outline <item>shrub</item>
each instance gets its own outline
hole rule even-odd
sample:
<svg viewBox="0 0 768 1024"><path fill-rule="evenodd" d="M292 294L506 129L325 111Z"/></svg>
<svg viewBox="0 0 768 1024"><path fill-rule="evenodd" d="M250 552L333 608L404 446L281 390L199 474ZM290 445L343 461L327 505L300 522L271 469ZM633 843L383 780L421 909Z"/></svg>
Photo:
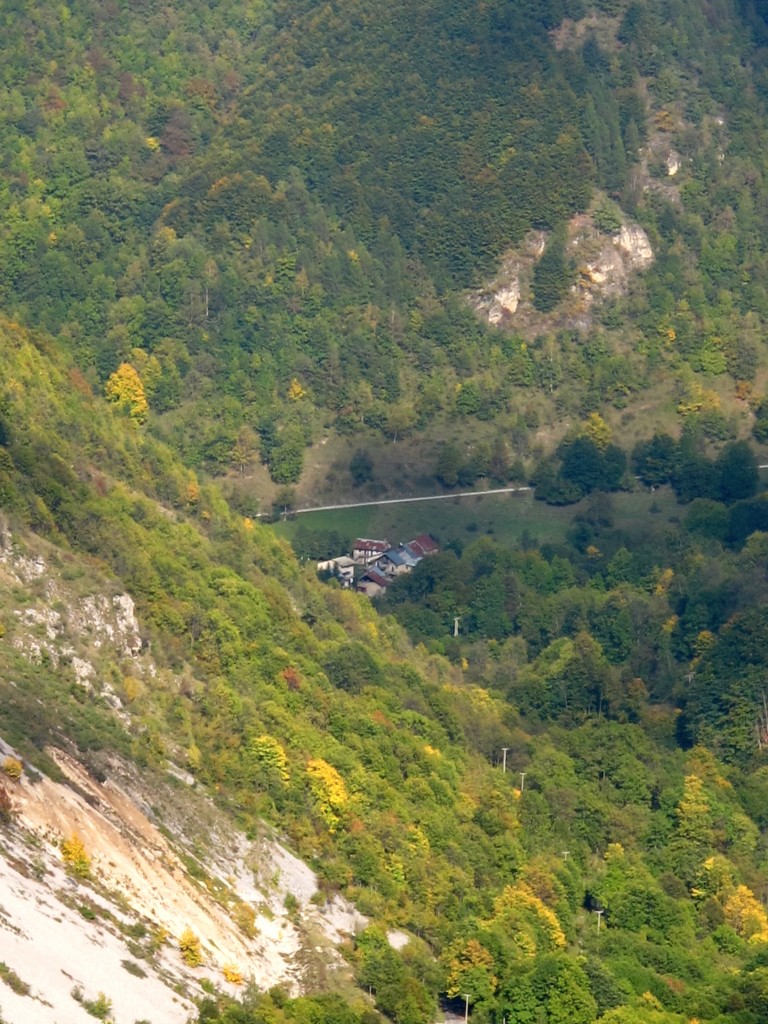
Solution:
<svg viewBox="0 0 768 1024"><path fill-rule="evenodd" d="M2 763L2 771L12 779L16 781L20 780L23 770L23 766L20 760L11 756L6 756Z"/></svg>
<svg viewBox="0 0 768 1024"><path fill-rule="evenodd" d="M90 878L91 868L91 862L84 845L79 836L75 833L69 838L62 841L61 850L66 870L69 875L79 880L84 880Z"/></svg>
<svg viewBox="0 0 768 1024"><path fill-rule="evenodd" d="M238 903L233 913L233 917L236 924L245 935L250 938L254 938L257 933L255 922L256 918L255 910L250 906L244 903Z"/></svg>
<svg viewBox="0 0 768 1024"><path fill-rule="evenodd" d="M179 947L183 961L188 967L197 967L203 965L204 959L201 948L200 940L189 927L182 934L179 940Z"/></svg>
<svg viewBox="0 0 768 1024"><path fill-rule="evenodd" d="M153 930L150 936L147 948L150 955L157 953L168 940L169 936L168 930L161 926Z"/></svg>
<svg viewBox="0 0 768 1024"><path fill-rule="evenodd" d="M105 994L100 992L95 1000L83 1000L82 1005L91 1016L101 1020L107 1020L111 1018L112 1002Z"/></svg>
<svg viewBox="0 0 768 1024"><path fill-rule="evenodd" d="M227 982L238 986L244 984L244 977L242 972L236 965L230 964L226 964L222 969L223 976Z"/></svg>

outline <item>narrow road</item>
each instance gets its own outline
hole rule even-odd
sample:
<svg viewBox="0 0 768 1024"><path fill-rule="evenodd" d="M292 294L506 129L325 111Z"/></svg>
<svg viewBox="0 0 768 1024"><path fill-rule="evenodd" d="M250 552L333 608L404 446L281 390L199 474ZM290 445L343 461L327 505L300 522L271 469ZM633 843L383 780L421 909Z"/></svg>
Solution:
<svg viewBox="0 0 768 1024"><path fill-rule="evenodd" d="M290 509L290 515L294 515L332 510L337 510L394 504L440 500L446 500L474 496L527 492L531 490L528 486L511 487L432 495L378 500L344 504L337 504L304 508Z"/></svg>
<svg viewBox="0 0 768 1024"><path fill-rule="evenodd" d="M343 504L336 504L293 509L288 513L292 516L302 514L333 510L338 510L394 504L443 500L450 500L458 498L499 494L507 494L529 492L533 489L528 486L520 486L450 493L445 493L423 496L386 499ZM758 465L758 470L768 469L768 463Z"/></svg>

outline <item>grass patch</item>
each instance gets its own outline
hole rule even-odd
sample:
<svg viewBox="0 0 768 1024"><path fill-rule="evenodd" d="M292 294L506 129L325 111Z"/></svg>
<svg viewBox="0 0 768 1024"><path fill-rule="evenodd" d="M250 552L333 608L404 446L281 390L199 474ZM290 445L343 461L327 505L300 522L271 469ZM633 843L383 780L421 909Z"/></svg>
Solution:
<svg viewBox="0 0 768 1024"><path fill-rule="evenodd" d="M422 532L432 533L444 546L451 543L466 545L481 536L491 536L500 543L515 546L522 541L538 544L563 542L571 522L586 506L586 502L564 507L554 507L535 500L531 492L447 499L304 514L274 525L275 532L290 542L300 525L309 530L335 530L352 540L359 536L385 538L395 545ZM643 488L631 492L612 494L615 528L628 532L656 532L664 529L682 510L668 487L653 491Z"/></svg>
<svg viewBox="0 0 768 1024"><path fill-rule="evenodd" d="M147 977L146 971L138 964L134 961L130 960L121 960L121 965L129 974L142 979Z"/></svg>
<svg viewBox="0 0 768 1024"><path fill-rule="evenodd" d="M351 539L362 536L387 538L393 544L408 540L419 533L430 532L444 545L454 542L466 544L478 536L489 535L504 543L513 543L525 536L534 536L540 543L561 541L573 514L572 509L548 508L546 517L541 515L542 504L534 500L529 492L515 494L463 497L453 496L429 501L303 514L292 520L275 524L274 529L289 541L301 523L307 529L334 529Z"/></svg>
<svg viewBox="0 0 768 1024"><path fill-rule="evenodd" d="M28 996L31 990L30 986L25 982L9 967L4 962L0 962L0 978L15 994L23 996Z"/></svg>

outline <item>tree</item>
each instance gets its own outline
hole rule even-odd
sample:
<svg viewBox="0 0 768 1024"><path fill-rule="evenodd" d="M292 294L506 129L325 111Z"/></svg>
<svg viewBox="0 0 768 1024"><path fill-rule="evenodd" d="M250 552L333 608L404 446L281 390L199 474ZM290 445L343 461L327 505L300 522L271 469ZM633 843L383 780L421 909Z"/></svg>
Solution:
<svg viewBox="0 0 768 1024"><path fill-rule="evenodd" d="M491 452L489 466L490 474L495 481L500 484L506 484L511 475L510 455L508 446L504 438L500 435L495 438Z"/></svg>
<svg viewBox="0 0 768 1024"><path fill-rule="evenodd" d="M81 881L89 878L91 873L91 861L81 837L75 833L61 842L61 852L67 873Z"/></svg>
<svg viewBox="0 0 768 1024"><path fill-rule="evenodd" d="M355 486L359 486L373 479L373 463L369 454L365 449L357 449L351 459L349 467L353 482Z"/></svg>
<svg viewBox="0 0 768 1024"><path fill-rule="evenodd" d="M109 378L105 386L105 391L107 398L121 409L127 411L130 417L135 423L139 424L145 421L149 408L143 384L139 375L135 368L130 363L122 363L118 368Z"/></svg>
<svg viewBox="0 0 768 1024"><path fill-rule="evenodd" d="M603 453L610 442L612 433L611 429L599 413L591 412L584 426L584 433L597 447Z"/></svg>
<svg viewBox="0 0 768 1024"><path fill-rule="evenodd" d="M581 488L582 493L588 493L601 485L603 478L603 461L600 450L593 440L587 437L580 437L562 447L562 465L559 473L562 478L575 484Z"/></svg>
<svg viewBox="0 0 768 1024"><path fill-rule="evenodd" d="M574 275L567 261L565 246L565 231L559 230L552 234L539 260L534 267L532 284L535 308L541 312L551 312L568 292Z"/></svg>
<svg viewBox="0 0 768 1024"><path fill-rule="evenodd" d="M687 457L681 456L675 468L671 483L680 502L689 502L698 497L717 499L720 494L721 481L719 472L714 464L704 456L694 453Z"/></svg>
<svg viewBox="0 0 768 1024"><path fill-rule="evenodd" d="M387 412L386 421L387 430L392 436L393 443L397 441L398 437L406 433L415 425L417 418L416 410L411 402L403 400L392 405Z"/></svg>
<svg viewBox="0 0 768 1024"><path fill-rule="evenodd" d="M442 958L448 972L446 992L452 998L468 992L472 1002L480 1000L487 1001L491 999L496 990L498 980L495 974L495 965L493 956L480 941L474 938L467 940L458 938L445 951Z"/></svg>
<svg viewBox="0 0 768 1024"><path fill-rule="evenodd" d="M632 458L636 473L646 485L654 487L669 483L673 474L677 457L677 443L670 435L656 433L649 441L637 443L632 453Z"/></svg>
<svg viewBox="0 0 768 1024"><path fill-rule="evenodd" d="M768 441L768 396L760 402L755 411L755 421L752 428L752 433L754 437L759 443L764 444Z"/></svg>
<svg viewBox="0 0 768 1024"><path fill-rule="evenodd" d="M725 900L724 911L726 920L740 936L752 943L768 943L768 915L765 909L747 886L739 885Z"/></svg>
<svg viewBox="0 0 768 1024"><path fill-rule="evenodd" d="M283 747L273 736L263 734L249 741L247 749L249 758L253 763L255 768L260 769L279 778L284 783L288 783L290 779L287 756Z"/></svg>
<svg viewBox="0 0 768 1024"><path fill-rule="evenodd" d="M461 466L461 455L456 445L452 443L447 443L442 448L440 452L435 470L435 476L445 487L453 487L457 485L459 477L459 470Z"/></svg>
<svg viewBox="0 0 768 1024"><path fill-rule="evenodd" d="M315 798L319 814L331 832L335 832L341 821L341 817L348 803L349 799L343 778L335 768L323 759L317 758L308 761L306 771L312 793Z"/></svg>
<svg viewBox="0 0 768 1024"><path fill-rule="evenodd" d="M305 443L303 433L299 427L291 425L278 434L276 442L269 455L268 465L271 478L275 483L284 484L296 483L300 479L303 468L304 452Z"/></svg>
<svg viewBox="0 0 768 1024"><path fill-rule="evenodd" d="M294 488L289 486L283 486L277 490L273 502L273 513L277 515L290 511L295 507L297 500L296 492Z"/></svg>
<svg viewBox="0 0 768 1024"><path fill-rule="evenodd" d="M333 685L348 692L359 693L364 686L380 684L383 679L381 669L376 660L364 645L356 641L338 646L336 650L327 657L323 666L328 677Z"/></svg>
<svg viewBox="0 0 768 1024"><path fill-rule="evenodd" d="M258 454L258 434L247 424L242 426L238 432L236 441L232 451L232 461L243 477L246 468L254 461Z"/></svg>
<svg viewBox="0 0 768 1024"><path fill-rule="evenodd" d="M589 980L580 966L573 961L560 954L549 954L538 959L533 971L531 981L532 988L546 1014L545 1019L548 1024L592 1024L597 1014L597 1005L590 991Z"/></svg>
<svg viewBox="0 0 768 1024"><path fill-rule="evenodd" d="M392 1016L396 1024L431 1024L435 1020L436 1000L419 980L411 976L407 976L393 987L384 987L377 990L376 1005Z"/></svg>
<svg viewBox="0 0 768 1024"><path fill-rule="evenodd" d="M759 475L756 457L746 441L739 441L725 446L715 463L720 476L720 493L723 500L729 502L750 498L756 493L759 481Z"/></svg>

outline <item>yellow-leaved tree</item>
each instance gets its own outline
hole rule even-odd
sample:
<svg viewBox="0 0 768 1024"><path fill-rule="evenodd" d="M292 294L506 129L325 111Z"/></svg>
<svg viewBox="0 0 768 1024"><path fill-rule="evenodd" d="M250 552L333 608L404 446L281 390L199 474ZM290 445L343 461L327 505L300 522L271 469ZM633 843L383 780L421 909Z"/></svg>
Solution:
<svg viewBox="0 0 768 1024"><path fill-rule="evenodd" d="M493 923L502 923L507 934L513 938L520 951L531 956L544 952L548 952L566 947L566 939L557 916L532 889L526 881L519 881L513 885L507 886L494 901L494 914Z"/></svg>
<svg viewBox="0 0 768 1024"><path fill-rule="evenodd" d="M768 943L768 914L749 888L743 884L737 886L726 899L724 905L724 911L726 922L735 930L737 934L751 943Z"/></svg>
<svg viewBox="0 0 768 1024"><path fill-rule="evenodd" d="M149 408L143 383L136 369L129 363L122 363L118 368L109 378L105 386L105 391L107 398L121 409L127 411L130 417L135 423L139 424L145 421Z"/></svg>
<svg viewBox="0 0 768 1024"><path fill-rule="evenodd" d="M478 999L489 999L496 991L498 980L495 974L495 961L488 949L478 940L474 938L467 940L458 938L446 949L441 959L447 971L447 981L446 992L451 999L465 993L469 995L472 1002Z"/></svg>
<svg viewBox="0 0 768 1024"><path fill-rule="evenodd" d="M591 412L584 424L584 433L602 452L611 441L612 434L611 429L598 412Z"/></svg>
<svg viewBox="0 0 768 1024"><path fill-rule="evenodd" d="M335 768L321 758L309 760L306 771L310 781L310 786L316 801L320 815L329 827L330 831L334 831L340 823L341 813L348 803L348 796L343 779Z"/></svg>
<svg viewBox="0 0 768 1024"><path fill-rule="evenodd" d="M678 835L690 843L705 847L710 843L712 835L712 816L708 798L701 778L697 775L692 774L685 777L683 794L676 810Z"/></svg>

